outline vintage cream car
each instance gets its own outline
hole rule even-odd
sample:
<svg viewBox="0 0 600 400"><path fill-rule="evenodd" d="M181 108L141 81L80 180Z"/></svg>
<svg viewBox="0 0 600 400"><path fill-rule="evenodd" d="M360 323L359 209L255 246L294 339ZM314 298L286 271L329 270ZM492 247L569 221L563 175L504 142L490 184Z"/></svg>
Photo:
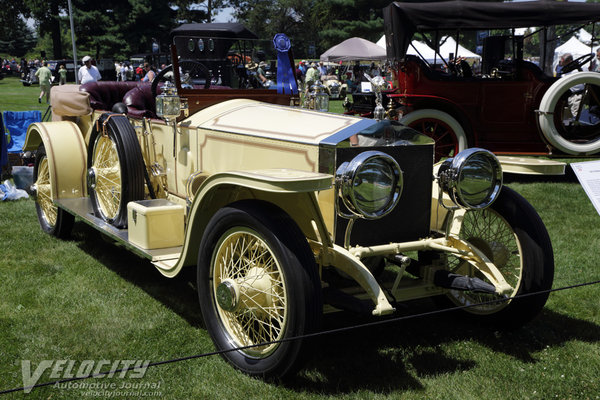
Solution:
<svg viewBox="0 0 600 400"><path fill-rule="evenodd" d="M542 221L530 204L510 188L502 188L502 170L493 153L470 148L434 167L434 143L427 137L397 123L321 112L290 106L290 97L271 90L201 89L181 84L187 73L179 64L177 54L181 38L173 37L174 88L166 88L157 96L155 108L143 110L132 96L151 92L148 87L128 82L110 82L53 88L53 121L30 125L25 148L37 151L33 184L40 227L53 236L66 237L77 217L148 260L166 277L174 277L185 267L196 268L199 299L206 328L225 359L245 373L273 379L291 374L310 353L305 335L319 331L322 314L344 309L383 317L394 313L399 302L432 296L463 308L467 315L501 326L521 325L535 316L543 307L549 294L530 295L551 288L554 266L551 242Z"/></svg>

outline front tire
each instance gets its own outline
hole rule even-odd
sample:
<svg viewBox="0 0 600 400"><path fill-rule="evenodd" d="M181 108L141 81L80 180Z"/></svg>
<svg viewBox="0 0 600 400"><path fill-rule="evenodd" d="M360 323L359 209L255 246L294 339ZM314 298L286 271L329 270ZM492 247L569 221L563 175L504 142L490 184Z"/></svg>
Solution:
<svg viewBox="0 0 600 400"><path fill-rule="evenodd" d="M54 204L51 197L51 185L52 185L49 162L43 142L37 150L33 173L33 181L35 182L36 202L36 210L40 226L44 232L59 238L67 238L71 233L74 223L74 216L65 211Z"/></svg>
<svg viewBox="0 0 600 400"><path fill-rule="evenodd" d="M448 297L455 306L469 306L464 311L481 321L502 327L518 327L528 322L538 314L546 303L549 293L531 294L551 289L554 275L554 259L550 238L541 219L533 207L519 194L504 186L497 200L486 210L466 211L459 236L481 250L497 267L513 290L508 296L532 295L504 301L491 302L502 297L495 295L453 290L449 292ZM473 276L485 279L481 274L454 256L448 256L448 268L461 275ZM472 306L471 305L486 302L487 304Z"/></svg>
<svg viewBox="0 0 600 400"><path fill-rule="evenodd" d="M314 257L303 234L294 222L279 209L259 203L241 202L219 210L213 217L206 228L199 253L197 278L200 304L206 327L218 350L227 350L222 356L237 368L250 375L266 378L282 378L296 371L307 352L305 339L285 340L314 332L319 328L322 309L320 282Z"/></svg>

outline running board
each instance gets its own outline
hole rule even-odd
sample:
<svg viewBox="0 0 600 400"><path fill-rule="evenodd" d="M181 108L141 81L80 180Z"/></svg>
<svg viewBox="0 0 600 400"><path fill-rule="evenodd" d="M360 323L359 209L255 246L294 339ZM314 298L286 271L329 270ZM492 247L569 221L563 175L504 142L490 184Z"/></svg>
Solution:
<svg viewBox="0 0 600 400"><path fill-rule="evenodd" d="M161 268L164 269L172 265L176 264L181 255L183 246L155 249L144 249L130 242L127 229L119 229L107 223L93 214L93 210L90 199L84 197L80 198L60 199L53 201L57 206L75 216L80 218L89 225L118 242L122 244L139 256L150 260L154 265L160 264Z"/></svg>
<svg viewBox="0 0 600 400"><path fill-rule="evenodd" d="M503 172L508 173L530 175L564 175L565 173L566 163L562 162L537 158L505 156L497 156L497 157L501 164Z"/></svg>

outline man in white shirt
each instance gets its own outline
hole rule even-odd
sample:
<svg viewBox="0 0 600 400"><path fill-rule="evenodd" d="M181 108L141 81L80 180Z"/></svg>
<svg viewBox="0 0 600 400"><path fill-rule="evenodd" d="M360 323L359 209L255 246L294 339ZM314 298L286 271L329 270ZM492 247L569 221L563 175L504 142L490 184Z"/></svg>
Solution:
<svg viewBox="0 0 600 400"><path fill-rule="evenodd" d="M85 56L82 60L84 65L80 68L78 72L78 76L80 84L84 84L88 82L93 82L101 80L101 75L97 67L91 64L91 57Z"/></svg>

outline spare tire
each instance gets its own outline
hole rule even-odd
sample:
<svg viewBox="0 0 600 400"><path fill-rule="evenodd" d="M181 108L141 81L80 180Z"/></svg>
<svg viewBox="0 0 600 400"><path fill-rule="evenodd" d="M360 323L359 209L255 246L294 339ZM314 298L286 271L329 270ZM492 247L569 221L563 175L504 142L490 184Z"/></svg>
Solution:
<svg viewBox="0 0 600 400"><path fill-rule="evenodd" d="M566 76L555 82L544 95L541 101L538 119L540 128L547 141L555 148L572 155L587 155L600 152L600 104L592 103L594 98L600 93L600 75L596 72L582 72ZM582 111L573 116L566 118L563 111L574 96L569 90L577 85L584 85L586 92L592 92L592 96L584 94L578 107L582 107ZM584 113L586 121L580 119Z"/></svg>

